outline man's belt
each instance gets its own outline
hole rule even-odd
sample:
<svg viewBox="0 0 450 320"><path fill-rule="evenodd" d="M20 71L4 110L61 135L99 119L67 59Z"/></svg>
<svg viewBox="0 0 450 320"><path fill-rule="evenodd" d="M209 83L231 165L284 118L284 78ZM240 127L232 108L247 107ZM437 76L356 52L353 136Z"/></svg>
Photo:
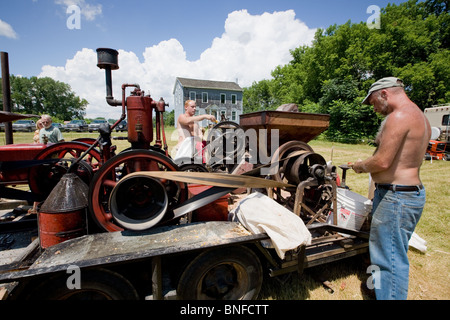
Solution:
<svg viewBox="0 0 450 320"><path fill-rule="evenodd" d="M424 188L424 187L422 184L418 185L408 186L404 185L384 184L375 184L376 188L385 190L398 191L409 192L418 191Z"/></svg>

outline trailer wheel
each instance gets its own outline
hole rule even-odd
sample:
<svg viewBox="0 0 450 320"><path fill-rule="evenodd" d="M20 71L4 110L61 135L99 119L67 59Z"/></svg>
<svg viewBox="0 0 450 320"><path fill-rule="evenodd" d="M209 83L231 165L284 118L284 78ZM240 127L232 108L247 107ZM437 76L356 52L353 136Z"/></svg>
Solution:
<svg viewBox="0 0 450 320"><path fill-rule="evenodd" d="M178 299L185 300L247 300L256 299L261 288L263 275L261 265L258 257L248 248L240 246L207 251L201 254L192 261L187 267L182 274L177 289L177 293Z"/></svg>
<svg viewBox="0 0 450 320"><path fill-rule="evenodd" d="M99 268L90 270L82 270L80 275L81 283L80 289L69 289L67 284L70 274L60 274L44 280L37 286L27 293L26 300L138 300L139 296L132 284L124 277L117 273L106 269Z"/></svg>

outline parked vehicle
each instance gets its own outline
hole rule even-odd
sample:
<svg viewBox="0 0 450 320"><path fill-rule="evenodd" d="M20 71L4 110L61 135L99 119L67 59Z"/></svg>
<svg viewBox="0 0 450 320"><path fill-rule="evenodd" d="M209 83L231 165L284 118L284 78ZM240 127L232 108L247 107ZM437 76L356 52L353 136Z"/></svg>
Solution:
<svg viewBox="0 0 450 320"><path fill-rule="evenodd" d="M88 129L88 124L83 120L71 120L66 126L65 124L64 130L68 132L73 131L81 132L89 130Z"/></svg>
<svg viewBox="0 0 450 320"><path fill-rule="evenodd" d="M35 129L36 131L36 125L35 121L31 120L17 120L16 122L12 124L13 132L19 131L26 132L33 132Z"/></svg>
<svg viewBox="0 0 450 320"><path fill-rule="evenodd" d="M426 160L430 160L434 159L441 160L450 160L450 105L443 106L437 106L432 108L428 108L423 111L425 115L429 121L432 128L432 133L425 157Z"/></svg>
<svg viewBox="0 0 450 320"><path fill-rule="evenodd" d="M433 134L435 135L431 140L436 140L446 142L444 141L450 142L450 104L445 106L439 106L425 109L424 112L425 115L429 121L431 126L434 128Z"/></svg>
<svg viewBox="0 0 450 320"><path fill-rule="evenodd" d="M91 132L97 131L101 124L105 123L108 124L108 121L104 119L95 119L97 120L93 120L88 126L88 131Z"/></svg>
<svg viewBox="0 0 450 320"><path fill-rule="evenodd" d="M64 131L64 125L60 123L52 123L54 127L57 127L60 131Z"/></svg>
<svg viewBox="0 0 450 320"><path fill-rule="evenodd" d="M120 132L118 131L123 132L128 130L127 121L123 120L123 122L122 120L116 128L117 133L118 132Z"/></svg>

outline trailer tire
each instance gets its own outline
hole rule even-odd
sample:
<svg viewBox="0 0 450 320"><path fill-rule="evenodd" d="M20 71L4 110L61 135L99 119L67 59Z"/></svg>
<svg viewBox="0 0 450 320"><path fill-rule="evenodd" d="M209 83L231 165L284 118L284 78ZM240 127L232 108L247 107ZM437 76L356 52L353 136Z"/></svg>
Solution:
<svg viewBox="0 0 450 320"><path fill-rule="evenodd" d="M81 284L80 289L69 289L67 284L70 274L59 274L39 282L39 285L27 292L25 300L138 300L139 296L133 285L128 280L118 273L106 269L98 268L99 269L81 270L80 276Z"/></svg>
<svg viewBox="0 0 450 320"><path fill-rule="evenodd" d="M242 246L235 246L206 251L195 258L187 267L181 275L177 288L177 299L184 300L249 300L256 299L261 288L263 275L262 268L259 259L255 253L246 247Z"/></svg>

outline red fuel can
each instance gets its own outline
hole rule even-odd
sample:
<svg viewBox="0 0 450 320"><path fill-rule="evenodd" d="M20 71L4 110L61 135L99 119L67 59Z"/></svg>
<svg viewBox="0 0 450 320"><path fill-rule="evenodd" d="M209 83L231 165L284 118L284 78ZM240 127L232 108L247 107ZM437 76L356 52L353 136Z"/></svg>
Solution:
<svg viewBox="0 0 450 320"><path fill-rule="evenodd" d="M88 194L89 188L79 177L71 173L63 176L47 198L38 213L38 220L40 244L42 248L47 248L56 244L87 234L87 221L86 212L88 204Z"/></svg>

